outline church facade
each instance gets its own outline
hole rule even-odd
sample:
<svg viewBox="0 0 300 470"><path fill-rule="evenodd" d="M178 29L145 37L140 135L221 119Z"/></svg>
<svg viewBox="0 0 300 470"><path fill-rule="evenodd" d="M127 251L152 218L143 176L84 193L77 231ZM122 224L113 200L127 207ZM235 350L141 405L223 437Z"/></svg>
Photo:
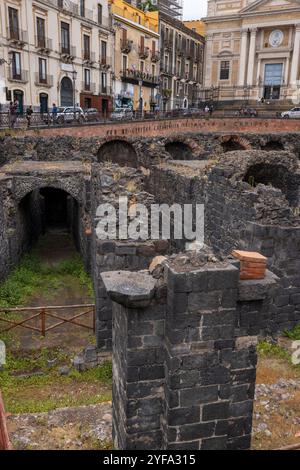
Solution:
<svg viewBox="0 0 300 470"><path fill-rule="evenodd" d="M218 101L234 101L239 100L256 101L262 98L266 100L283 100L297 103L300 80L299 72L300 62L300 0L209 0L207 17L203 20L206 24L206 59L204 87L207 98L218 90Z"/></svg>

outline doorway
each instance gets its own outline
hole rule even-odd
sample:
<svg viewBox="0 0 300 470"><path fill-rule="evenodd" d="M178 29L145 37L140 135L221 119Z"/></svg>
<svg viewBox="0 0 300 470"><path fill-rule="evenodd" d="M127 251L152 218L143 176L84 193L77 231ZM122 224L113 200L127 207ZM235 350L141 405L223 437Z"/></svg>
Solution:
<svg viewBox="0 0 300 470"><path fill-rule="evenodd" d="M283 63L265 64L264 87L264 99L269 100L276 100L280 99L280 95L282 83L283 69Z"/></svg>
<svg viewBox="0 0 300 470"><path fill-rule="evenodd" d="M40 96L40 110L41 114L47 114L48 112L48 95L45 93L41 93Z"/></svg>
<svg viewBox="0 0 300 470"><path fill-rule="evenodd" d="M14 90L13 95L13 99L18 102L18 105L17 114L22 115L24 111L24 92L21 90Z"/></svg>
<svg viewBox="0 0 300 470"><path fill-rule="evenodd" d="M64 77L61 82L61 106L64 107L72 107L74 103L73 102L73 85L71 79L67 77Z"/></svg>

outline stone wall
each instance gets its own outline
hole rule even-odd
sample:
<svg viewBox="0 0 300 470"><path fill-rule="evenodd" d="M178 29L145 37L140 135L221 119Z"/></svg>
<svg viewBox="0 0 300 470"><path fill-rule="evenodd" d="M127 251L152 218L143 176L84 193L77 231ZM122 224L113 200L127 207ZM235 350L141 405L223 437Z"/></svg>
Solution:
<svg viewBox="0 0 300 470"><path fill-rule="evenodd" d="M228 260L220 260L204 253L199 256L198 268L195 264L195 257L189 262L186 255L170 258L165 265L163 277L154 280L147 271L135 273L121 272L110 272L102 275L103 282L113 303L113 402L114 414L113 425L115 446L120 449L156 449L179 450L214 449L246 449L250 448L253 404L256 373L256 337L240 321L240 311L249 300L249 286L246 281L239 281L239 262ZM268 272L267 278L251 287L251 301L255 302L257 316L264 314L271 308L278 279ZM262 290L266 294L262 300Z"/></svg>

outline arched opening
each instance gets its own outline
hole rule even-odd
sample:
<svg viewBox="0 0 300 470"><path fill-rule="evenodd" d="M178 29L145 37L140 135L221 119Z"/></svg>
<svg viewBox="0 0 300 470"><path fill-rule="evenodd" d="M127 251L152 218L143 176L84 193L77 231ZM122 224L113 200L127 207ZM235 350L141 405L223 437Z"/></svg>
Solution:
<svg viewBox="0 0 300 470"><path fill-rule="evenodd" d="M73 85L71 79L68 77L64 77L61 82L61 94L60 92L61 98L61 105L62 107L66 107L73 106Z"/></svg>
<svg viewBox="0 0 300 470"><path fill-rule="evenodd" d="M55 234L56 240L65 239L67 234L73 239L76 249L80 250L80 229L79 204L70 194L61 189L49 187L34 190L25 196L20 202L18 206L18 215L17 219L18 233L20 236L19 254L21 254L34 246L40 236L46 234L50 237Z"/></svg>
<svg viewBox="0 0 300 470"><path fill-rule="evenodd" d="M293 174L284 166L279 164L271 164L259 163L251 166L245 175L243 180L255 188L259 184L268 185L272 186L281 190L289 202L290 205L298 205L298 185L294 178Z"/></svg>
<svg viewBox="0 0 300 470"><path fill-rule="evenodd" d="M135 150L133 146L129 143L125 141L121 140L115 140L104 143L99 149L97 158L99 163L106 162L110 162L116 164L120 166L137 167L138 166L137 155Z"/></svg>
<svg viewBox="0 0 300 470"><path fill-rule="evenodd" d="M284 147L281 141L279 140L269 140L265 145L261 146L262 150L269 151L277 151L284 150Z"/></svg>
<svg viewBox="0 0 300 470"><path fill-rule="evenodd" d="M240 151L246 150L246 147L240 143L237 139L231 138L226 141L224 141L221 143L224 153L233 151L242 150Z"/></svg>
<svg viewBox="0 0 300 470"><path fill-rule="evenodd" d="M186 144L183 142L177 141L173 141L175 142L170 142L165 145L165 148L167 152L171 155L172 159L177 160L193 160L194 158L191 148Z"/></svg>

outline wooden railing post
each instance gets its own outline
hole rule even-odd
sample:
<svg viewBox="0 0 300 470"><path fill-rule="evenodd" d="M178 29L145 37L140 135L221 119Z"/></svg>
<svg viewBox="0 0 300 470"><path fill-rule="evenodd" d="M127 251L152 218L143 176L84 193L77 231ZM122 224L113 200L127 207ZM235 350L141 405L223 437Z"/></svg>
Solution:
<svg viewBox="0 0 300 470"><path fill-rule="evenodd" d="M1 391L0 392L0 450L11 450L12 448L9 438L6 421L6 416L3 403Z"/></svg>
<svg viewBox="0 0 300 470"><path fill-rule="evenodd" d="M41 311L41 332L43 337L47 336L46 335L46 312L44 308Z"/></svg>

